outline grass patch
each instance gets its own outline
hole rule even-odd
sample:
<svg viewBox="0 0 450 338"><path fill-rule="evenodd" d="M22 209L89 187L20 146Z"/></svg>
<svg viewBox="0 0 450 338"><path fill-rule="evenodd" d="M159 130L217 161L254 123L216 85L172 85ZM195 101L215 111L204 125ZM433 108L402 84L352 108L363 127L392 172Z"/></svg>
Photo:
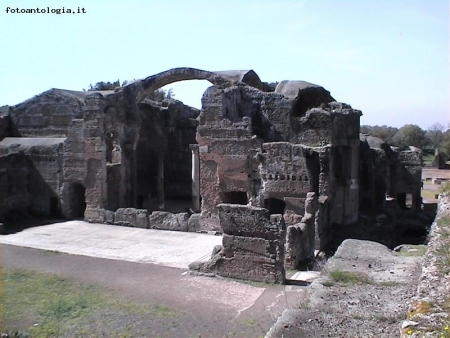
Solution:
<svg viewBox="0 0 450 338"><path fill-rule="evenodd" d="M61 255L62 253L63 252L52 250L41 250L43 254L48 255Z"/></svg>
<svg viewBox="0 0 450 338"><path fill-rule="evenodd" d="M258 320L254 319L248 319L243 321L243 325L250 326L258 325L258 323L259 325Z"/></svg>
<svg viewBox="0 0 450 338"><path fill-rule="evenodd" d="M450 217L446 216L443 217L442 217L437 221L437 225L439 228L440 232L440 236L445 239L449 239L450 237Z"/></svg>
<svg viewBox="0 0 450 338"><path fill-rule="evenodd" d="M444 182L446 183L441 183L440 192L442 193L446 193L450 192L450 182Z"/></svg>
<svg viewBox="0 0 450 338"><path fill-rule="evenodd" d="M450 338L450 322L448 322L443 325L439 333L440 334L440 338Z"/></svg>
<svg viewBox="0 0 450 338"><path fill-rule="evenodd" d="M437 265L442 275L448 275L450 272L450 247L446 245L449 245L447 244L442 244L437 248L436 253L438 257Z"/></svg>
<svg viewBox="0 0 450 338"><path fill-rule="evenodd" d="M408 245L403 251L403 249L395 254L398 256L409 257L423 256L426 252L428 247L425 245Z"/></svg>
<svg viewBox="0 0 450 338"><path fill-rule="evenodd" d="M148 321L149 325L156 322L170 322L167 320L176 318L177 314L169 308L155 304L141 304L129 299L118 296L106 289L65 279L60 276L41 273L20 269L14 269L4 268L2 277L3 291L1 299L3 319L3 330L11 332L26 332L33 337L93 337L97 336L120 337L132 337L136 335L135 328L136 322Z"/></svg>
<svg viewBox="0 0 450 338"><path fill-rule="evenodd" d="M444 275L450 274L450 219L447 215L438 219L437 223L439 234L441 241L440 245L436 248L436 255L438 256L437 265L440 271Z"/></svg>
<svg viewBox="0 0 450 338"><path fill-rule="evenodd" d="M433 190L431 190L423 189L421 193L421 197L428 200L435 199L435 195L439 193L439 191Z"/></svg>
<svg viewBox="0 0 450 338"><path fill-rule="evenodd" d="M335 271L330 271L329 274L332 280L337 283L348 284L371 284L372 280L366 275L362 273L357 273L339 270L333 270Z"/></svg>

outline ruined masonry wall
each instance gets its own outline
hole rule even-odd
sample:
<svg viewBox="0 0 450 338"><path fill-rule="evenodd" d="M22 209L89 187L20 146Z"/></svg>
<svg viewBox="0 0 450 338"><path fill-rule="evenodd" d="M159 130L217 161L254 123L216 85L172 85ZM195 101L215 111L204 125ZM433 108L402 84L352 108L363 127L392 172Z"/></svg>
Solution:
<svg viewBox="0 0 450 338"><path fill-rule="evenodd" d="M47 144L40 139L30 138L5 138L2 143L13 143L9 146L3 144L0 148L1 190L0 204L4 204L0 209L0 213L5 215L16 212L31 213L44 216L59 216L60 208L58 195L62 184L63 138L51 138Z"/></svg>
<svg viewBox="0 0 450 338"><path fill-rule="evenodd" d="M66 137L72 120L83 116L83 97L78 97L70 93L73 92L58 89L52 89L20 104L10 108L10 112L12 127L13 137Z"/></svg>
<svg viewBox="0 0 450 338"><path fill-rule="evenodd" d="M215 274L225 277L273 283L284 283L285 279L284 260L285 225L282 215L270 215L267 209L241 205L219 204L219 210L220 224L224 233L221 248L216 248L212 255L211 260L207 262L195 262L189 265L190 271L210 274Z"/></svg>
<svg viewBox="0 0 450 338"><path fill-rule="evenodd" d="M30 166L26 155L15 153L0 157L0 220L3 220L7 212L16 211L26 211L31 207L32 197L28 189L29 184L28 179L30 172Z"/></svg>
<svg viewBox="0 0 450 338"><path fill-rule="evenodd" d="M449 263L450 257L450 194L439 195L437 216L431 228L429 236L428 248L422 262L422 270L421 275L417 289L417 294L411 302L407 316L407 320L410 321L402 331L401 338L418 337L418 331L427 332L427 337L444 337L448 332L450 316L449 308L450 300L450 267Z"/></svg>
<svg viewBox="0 0 450 338"><path fill-rule="evenodd" d="M286 210L290 210L299 215L304 215L305 201L307 193L313 190L314 180L308 169L307 162L305 155L305 149L300 145L295 145L285 142L278 142L276 143L264 143L262 146L262 154L259 167L259 173L262 183L260 193L261 206L263 206L264 200L268 198L276 198L282 200L286 203Z"/></svg>

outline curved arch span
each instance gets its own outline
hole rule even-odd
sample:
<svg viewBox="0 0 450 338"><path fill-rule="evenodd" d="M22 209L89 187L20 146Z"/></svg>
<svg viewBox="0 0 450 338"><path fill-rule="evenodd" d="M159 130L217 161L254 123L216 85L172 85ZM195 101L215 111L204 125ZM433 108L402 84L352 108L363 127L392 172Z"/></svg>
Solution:
<svg viewBox="0 0 450 338"><path fill-rule="evenodd" d="M244 82L259 89L262 89L262 84L257 74L253 70L229 71L213 72L187 67L180 67L171 69L148 77L128 84L123 87L124 90L137 90L139 93L137 98L137 102L141 102L146 96L158 89L172 83L181 81L192 80L207 80L212 84L218 86L230 86L235 83Z"/></svg>

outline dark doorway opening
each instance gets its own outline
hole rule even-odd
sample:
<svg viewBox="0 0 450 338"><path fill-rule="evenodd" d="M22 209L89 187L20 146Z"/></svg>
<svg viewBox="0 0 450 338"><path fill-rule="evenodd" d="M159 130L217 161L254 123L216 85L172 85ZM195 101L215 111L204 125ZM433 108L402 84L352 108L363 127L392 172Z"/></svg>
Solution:
<svg viewBox="0 0 450 338"><path fill-rule="evenodd" d="M226 192L222 193L222 199L223 203L232 204L247 205L248 203L248 199L247 194L246 192L238 191L233 191L229 192Z"/></svg>
<svg viewBox="0 0 450 338"><path fill-rule="evenodd" d="M86 208L85 195L85 188L82 184L78 183L73 183L70 188L69 199L71 207L70 210L70 214L69 212L71 218L84 218L84 213Z"/></svg>
<svg viewBox="0 0 450 338"><path fill-rule="evenodd" d="M403 232L403 233L399 239L399 243L404 244L408 244L417 245L425 243L428 235L428 231L426 227L419 228L415 228L407 229L407 230Z"/></svg>
<svg viewBox="0 0 450 338"><path fill-rule="evenodd" d="M397 194L397 202L398 206L402 209L407 209L406 202L406 193L399 193L401 194Z"/></svg>
<svg viewBox="0 0 450 338"><path fill-rule="evenodd" d="M267 208L268 209L270 214L284 214L285 206L286 208L286 203L282 200L275 198L267 198L269 199L265 199L264 202L265 208Z"/></svg>
<svg viewBox="0 0 450 338"><path fill-rule="evenodd" d="M58 198L56 197L50 197L50 202L49 200L50 208L50 216L53 217L58 217L59 215L59 205Z"/></svg>

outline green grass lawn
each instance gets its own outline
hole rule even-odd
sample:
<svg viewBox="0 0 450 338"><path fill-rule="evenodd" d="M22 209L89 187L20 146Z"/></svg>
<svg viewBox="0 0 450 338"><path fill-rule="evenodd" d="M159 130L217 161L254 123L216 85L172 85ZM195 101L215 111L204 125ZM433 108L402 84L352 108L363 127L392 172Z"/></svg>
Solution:
<svg viewBox="0 0 450 338"><path fill-rule="evenodd" d="M33 337L133 337L151 334L151 327L168 326L167 330L170 331L170 326L176 325L177 313L166 307L155 304L143 304L117 295L107 289L71 281L59 276L18 269L3 268L1 282L1 332L19 332L26 333Z"/></svg>
<svg viewBox="0 0 450 338"><path fill-rule="evenodd" d="M435 199L435 195L440 193L438 192L440 191L425 190L424 188L421 193L422 198L427 199Z"/></svg>

